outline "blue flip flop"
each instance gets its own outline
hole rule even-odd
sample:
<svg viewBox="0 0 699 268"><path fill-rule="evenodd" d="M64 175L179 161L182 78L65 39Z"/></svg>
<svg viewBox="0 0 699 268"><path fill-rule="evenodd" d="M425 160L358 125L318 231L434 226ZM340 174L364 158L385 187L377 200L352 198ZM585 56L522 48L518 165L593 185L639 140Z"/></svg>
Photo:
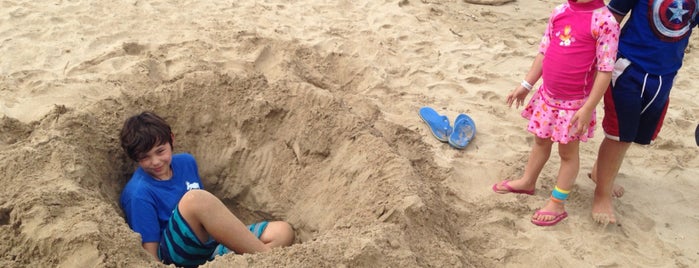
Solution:
<svg viewBox="0 0 699 268"><path fill-rule="evenodd" d="M466 147L474 137L476 133L476 129L475 122L467 115L463 114L459 114L456 118L453 131L449 137L448 141L450 145L458 149L462 149Z"/></svg>
<svg viewBox="0 0 699 268"><path fill-rule="evenodd" d="M447 117L443 115L438 114L433 108L429 107L423 107L419 109L419 114L422 120L429 126L431 131L435 138L443 142L448 142L449 136L452 132L452 128Z"/></svg>

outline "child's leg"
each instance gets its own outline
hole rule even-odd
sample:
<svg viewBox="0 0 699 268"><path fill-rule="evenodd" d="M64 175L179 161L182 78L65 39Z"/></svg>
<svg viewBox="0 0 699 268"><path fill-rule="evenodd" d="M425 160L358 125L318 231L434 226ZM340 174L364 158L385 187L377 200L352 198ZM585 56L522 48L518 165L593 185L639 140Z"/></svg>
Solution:
<svg viewBox="0 0 699 268"><path fill-rule="evenodd" d="M557 215L560 215L565 212L564 202L567 198L569 193L573 186L579 170L579 141L572 141L567 144L559 144L559 155L561 159L561 162L556 184L551 197L543 208L533 215L532 219L541 222L555 221ZM540 213L542 212L551 212L549 213Z"/></svg>
<svg viewBox="0 0 699 268"><path fill-rule="evenodd" d="M535 142L532 146L523 175L520 179L507 182L512 189L519 190L529 190L533 191L535 189L535 185L539 175L545 164L549 159L553 142L549 139L540 138L535 135ZM494 186L494 190L498 193L507 193L510 191L502 185L507 181L502 181Z"/></svg>
<svg viewBox="0 0 699 268"><path fill-rule="evenodd" d="M617 198L621 198L624 194L626 189L622 186L616 183L613 184L612 192L612 196ZM597 183L597 175L598 161L595 161L595 162L590 173L588 174L588 178L590 178L596 185Z"/></svg>
<svg viewBox="0 0 699 268"><path fill-rule="evenodd" d="M294 231L290 224L286 222L282 221L270 221L260 237L260 240L267 245L271 247L288 246L292 244L295 236Z"/></svg>
<svg viewBox="0 0 699 268"><path fill-rule="evenodd" d="M183 196L178 205L181 215L201 242L205 242L211 237L228 248L238 253L249 253L262 252L270 250L270 246L265 244L251 233L245 225L216 197L207 191L201 190L190 190Z"/></svg>
<svg viewBox="0 0 699 268"><path fill-rule="evenodd" d="M597 168L593 176L596 176L596 185L592 208L593 219L598 222L603 224L612 223L616 223L612 202L612 197L614 182L623 161L626 152L632 143L625 142L621 142L605 138L601 143L597 159Z"/></svg>

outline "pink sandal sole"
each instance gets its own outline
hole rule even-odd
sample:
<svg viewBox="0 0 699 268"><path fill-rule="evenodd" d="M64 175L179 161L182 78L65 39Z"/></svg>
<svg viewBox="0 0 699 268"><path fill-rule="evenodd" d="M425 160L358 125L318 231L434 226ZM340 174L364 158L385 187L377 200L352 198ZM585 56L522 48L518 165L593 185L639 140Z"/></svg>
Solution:
<svg viewBox="0 0 699 268"><path fill-rule="evenodd" d="M533 195L535 194L535 190L519 190L512 188L509 184L510 181L506 180L499 183L494 184L492 188L495 193L502 194L510 193L521 194ZM504 191L502 190L497 188L498 184L500 184L504 187L506 192L504 193L498 192L500 191Z"/></svg>
<svg viewBox="0 0 699 268"><path fill-rule="evenodd" d="M555 218L549 221L543 221L532 219L531 222L536 225L541 226L552 226L556 224L567 217L568 215L566 211L562 212L563 213L558 213L546 211L537 210L534 215L548 215L555 216Z"/></svg>

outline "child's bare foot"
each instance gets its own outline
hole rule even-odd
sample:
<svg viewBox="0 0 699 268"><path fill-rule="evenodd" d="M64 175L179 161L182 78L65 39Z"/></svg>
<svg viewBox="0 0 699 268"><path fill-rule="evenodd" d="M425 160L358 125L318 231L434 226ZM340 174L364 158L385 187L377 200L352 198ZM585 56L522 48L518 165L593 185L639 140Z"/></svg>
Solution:
<svg viewBox="0 0 699 268"><path fill-rule="evenodd" d="M605 226L609 224L616 224L616 219L614 214L614 210L612 204L612 198L609 196L601 196L595 193L592 206L592 215L593 219L596 223L601 224Z"/></svg>
<svg viewBox="0 0 699 268"><path fill-rule="evenodd" d="M612 196L618 198L622 197L624 195L625 191L625 189L621 186L615 183L613 185ZM596 185L596 181L591 175L591 173L588 173L587 175L589 179L591 179Z"/></svg>
<svg viewBox="0 0 699 268"><path fill-rule="evenodd" d="M554 225L562 220L567 217L567 213L562 203L553 202L552 200L549 200L545 206L541 209L535 212L531 219L532 223L541 226L549 226Z"/></svg>
<svg viewBox="0 0 699 268"><path fill-rule="evenodd" d="M531 185L527 183L524 180L520 179L511 181L507 180L502 181L493 185L492 189L497 193L501 194L512 193L523 194L534 195L535 189L535 185Z"/></svg>

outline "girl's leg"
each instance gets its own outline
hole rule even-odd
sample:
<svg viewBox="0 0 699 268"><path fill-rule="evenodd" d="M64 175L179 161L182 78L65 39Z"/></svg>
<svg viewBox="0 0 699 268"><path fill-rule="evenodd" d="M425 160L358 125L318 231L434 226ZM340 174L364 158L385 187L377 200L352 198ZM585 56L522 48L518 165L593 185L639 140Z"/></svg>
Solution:
<svg viewBox="0 0 699 268"><path fill-rule="evenodd" d="M547 138L546 139L535 136L535 142L532 146L523 175L520 179L511 181L507 184L512 188L516 190L534 190L536 182L540 173L550 156L553 142ZM509 193L508 189L502 185L507 181L503 181L495 185L494 189L499 193Z"/></svg>
<svg viewBox="0 0 699 268"><path fill-rule="evenodd" d="M579 141L575 141L572 141L567 144L559 144L559 155L561 160L560 167L557 179L556 186L553 191L552 196L543 208L533 215L532 220L541 221L545 222L554 220L557 217L555 216L565 212L564 201L573 186L579 170ZM553 212L551 213L539 213L541 212Z"/></svg>

